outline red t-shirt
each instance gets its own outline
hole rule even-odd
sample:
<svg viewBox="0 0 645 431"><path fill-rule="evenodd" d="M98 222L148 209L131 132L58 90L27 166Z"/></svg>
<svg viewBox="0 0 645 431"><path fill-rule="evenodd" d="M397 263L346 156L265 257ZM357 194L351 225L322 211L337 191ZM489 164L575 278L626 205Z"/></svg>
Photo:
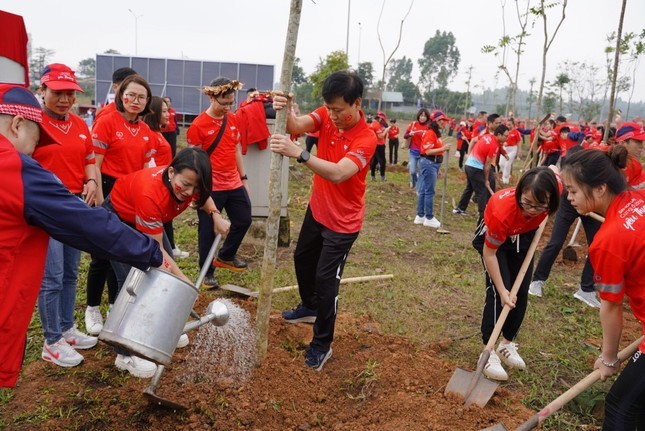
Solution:
<svg viewBox="0 0 645 431"><path fill-rule="evenodd" d="M176 112L173 108L169 108L168 111L169 117L168 122L164 128L163 127L162 132L172 132L177 130L176 116Z"/></svg>
<svg viewBox="0 0 645 431"><path fill-rule="evenodd" d="M522 141L522 136L520 132L515 128L510 131L507 140L504 145L508 147L517 146L518 143Z"/></svg>
<svg viewBox="0 0 645 431"><path fill-rule="evenodd" d="M443 147L441 140L432 129L428 129L423 135L420 150L420 155L428 155L426 151L438 148ZM431 155L436 156L443 156L443 151Z"/></svg>
<svg viewBox="0 0 645 431"><path fill-rule="evenodd" d="M162 173L166 166L157 167L144 169L122 177L116 181L110 195L111 202L116 212L122 220L130 224L135 225L137 230L146 234L153 235L163 233L163 224L173 219L184 211L191 204L191 199L181 202L176 199L169 189L163 182Z"/></svg>
<svg viewBox="0 0 645 431"><path fill-rule="evenodd" d="M626 294L634 316L643 324L643 334L645 334L645 264L645 208L645 191L625 191L616 196L610 205L605 216L605 220L596 234L589 248L589 256L594 272L594 281L601 299L616 302L622 302ZM645 353L645 340L639 346L639 350Z"/></svg>
<svg viewBox="0 0 645 431"><path fill-rule="evenodd" d="M394 139L398 138L398 137L400 130L395 124L391 124L387 135L389 140L390 139Z"/></svg>
<svg viewBox="0 0 645 431"><path fill-rule="evenodd" d="M164 165L169 165L172 161L172 149L170 145L161 132L156 131L152 131L152 145L154 152L155 165L159 166Z"/></svg>
<svg viewBox="0 0 645 431"><path fill-rule="evenodd" d="M90 131L85 121L73 113L69 113L66 120L58 120L44 114L42 125L61 145L53 145L37 146L32 157L44 167L54 173L72 193L77 194L82 192L86 177L85 166L95 164L95 156Z"/></svg>
<svg viewBox="0 0 645 431"><path fill-rule="evenodd" d="M494 135L489 133L481 136L475 144L473 149L471 151L470 157L472 157L483 165L485 165L486 160L489 158L495 158L499 150L499 145L497 140Z"/></svg>
<svg viewBox="0 0 645 431"><path fill-rule="evenodd" d="M541 150L544 154L550 154L560 150L559 141L558 143L557 137L554 131L551 131L547 134L552 138L545 140L539 139L539 146Z"/></svg>
<svg viewBox="0 0 645 431"><path fill-rule="evenodd" d="M320 107L309 115L314 121L316 129L320 131L318 143L317 157L335 164L346 157L356 164L359 170L356 174L341 183L335 184L314 173L313 188L309 204L315 220L334 232L343 233L355 233L360 231L364 219L365 205L366 175L369 168L369 163L376 149L376 137L365 121L362 111L360 121L350 129L341 132L332 122L325 107Z"/></svg>
<svg viewBox="0 0 645 431"><path fill-rule="evenodd" d="M236 157L236 149L240 139L240 135L234 114L228 112L226 129L216 149L211 153L210 158L212 169L212 173L213 191L224 191L236 189L243 186L237 166ZM205 152L209 149L219 132L224 118L216 119L212 117L205 111L200 114L192 123L188 129L186 136L188 145L201 147Z"/></svg>
<svg viewBox="0 0 645 431"><path fill-rule="evenodd" d="M632 156L628 156L626 168L623 171L628 185L635 188L639 188L644 179L643 168L639 160Z"/></svg>
<svg viewBox="0 0 645 431"><path fill-rule="evenodd" d="M547 212L541 213L533 217L525 217L522 212L516 201L515 192L515 187L497 191L490 199L487 204L484 214L484 222L487 228L485 236L485 245L492 249L497 249L511 236L529 232L536 229L547 216Z"/></svg>
<svg viewBox="0 0 645 431"><path fill-rule="evenodd" d="M94 121L96 121L107 114L117 111L115 102L111 102L99 110L97 111L95 116Z"/></svg>
<svg viewBox="0 0 645 431"><path fill-rule="evenodd" d="M115 178L143 169L145 164L150 161L152 150L152 132L147 124L142 121L130 122L117 110L103 116L93 124L92 136L95 153L104 156L101 166L101 172Z"/></svg>
<svg viewBox="0 0 645 431"><path fill-rule="evenodd" d="M406 130L405 136L410 138L410 142L409 149L413 151L419 151L422 139L423 131L424 133L428 128L429 123L420 123L417 121L412 122Z"/></svg>
<svg viewBox="0 0 645 431"><path fill-rule="evenodd" d="M386 134L379 138L379 134L383 133L385 129L385 128L378 120L374 120L370 125L371 128L377 138L377 145L385 145Z"/></svg>

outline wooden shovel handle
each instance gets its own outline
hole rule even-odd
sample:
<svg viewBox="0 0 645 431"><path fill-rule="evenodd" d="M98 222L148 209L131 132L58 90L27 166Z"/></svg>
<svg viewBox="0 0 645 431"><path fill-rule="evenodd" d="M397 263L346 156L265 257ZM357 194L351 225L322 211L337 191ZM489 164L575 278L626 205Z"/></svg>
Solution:
<svg viewBox="0 0 645 431"><path fill-rule="evenodd" d="M586 216L587 216L602 223L605 221L605 218L602 216L594 212L591 212L586 214Z"/></svg>
<svg viewBox="0 0 645 431"><path fill-rule="evenodd" d="M534 429L548 417L557 411L574 398L594 384L600 377L600 370L596 369L550 403L527 421L518 427L516 431L526 431ZM635 341L618 353L618 358L620 364L633 355L644 338L641 337Z"/></svg>

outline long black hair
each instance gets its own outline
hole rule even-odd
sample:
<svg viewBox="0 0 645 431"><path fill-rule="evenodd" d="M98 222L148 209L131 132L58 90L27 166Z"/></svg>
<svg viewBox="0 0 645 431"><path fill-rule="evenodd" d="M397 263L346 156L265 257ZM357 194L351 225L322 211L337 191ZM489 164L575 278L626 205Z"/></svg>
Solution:
<svg viewBox="0 0 645 431"><path fill-rule="evenodd" d="M170 164L163 172L162 177L164 182L173 194L169 179L169 168L173 168L176 173L180 173L185 169L189 169L197 173L198 179L197 185L199 197L197 204L201 208L210 196L212 188L212 170L208 154L204 150L194 147L190 147L182 150L174 157Z"/></svg>

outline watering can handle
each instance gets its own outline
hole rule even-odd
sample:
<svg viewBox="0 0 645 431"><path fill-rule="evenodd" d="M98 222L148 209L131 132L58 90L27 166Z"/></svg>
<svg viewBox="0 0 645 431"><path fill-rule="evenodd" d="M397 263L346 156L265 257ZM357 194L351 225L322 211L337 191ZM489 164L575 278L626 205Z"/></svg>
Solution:
<svg viewBox="0 0 645 431"><path fill-rule="evenodd" d="M210 267L214 257L217 248L221 239L221 234L218 234L215 239L210 249L206 259L202 268L199 275L195 285L198 291Z"/></svg>
<svg viewBox="0 0 645 431"><path fill-rule="evenodd" d="M135 268L132 268L130 273L126 281L126 290L129 295L133 297L136 297L135 289L140 283L145 273Z"/></svg>

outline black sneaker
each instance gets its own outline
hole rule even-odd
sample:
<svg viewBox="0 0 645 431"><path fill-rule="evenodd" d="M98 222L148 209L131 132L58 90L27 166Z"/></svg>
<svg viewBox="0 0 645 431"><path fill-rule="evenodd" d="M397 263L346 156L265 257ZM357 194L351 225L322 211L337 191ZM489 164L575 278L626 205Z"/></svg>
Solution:
<svg viewBox="0 0 645 431"><path fill-rule="evenodd" d="M452 211L453 214L466 215L467 215L466 211L463 210L458 207L455 207Z"/></svg>
<svg viewBox="0 0 645 431"><path fill-rule="evenodd" d="M202 287L206 290L218 289L219 288L219 284L214 275L215 274L210 274L212 275L206 275L202 283Z"/></svg>
<svg viewBox="0 0 645 431"><path fill-rule="evenodd" d="M298 306L289 311L285 311L281 314L285 320L290 323L314 323L317 315L317 311L305 307L301 302Z"/></svg>
<svg viewBox="0 0 645 431"><path fill-rule="evenodd" d="M323 351L313 346L309 346L305 353L305 364L309 367L314 369L317 371L321 371L324 365L327 361L332 355L332 348L330 347L328 351Z"/></svg>

